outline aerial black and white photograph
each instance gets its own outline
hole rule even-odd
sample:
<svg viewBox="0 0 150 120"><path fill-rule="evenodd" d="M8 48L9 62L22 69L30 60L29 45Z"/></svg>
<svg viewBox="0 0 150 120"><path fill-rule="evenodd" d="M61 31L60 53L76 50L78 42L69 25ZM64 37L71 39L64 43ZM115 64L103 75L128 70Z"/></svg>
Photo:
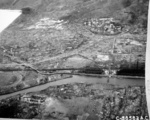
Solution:
<svg viewBox="0 0 150 120"><path fill-rule="evenodd" d="M150 104L148 109L147 100L150 96L146 95L146 80L145 73L147 44L148 26L148 20L149 0L0 0L0 120L32 119L37 120L149 120ZM150 87L150 78L148 83Z"/></svg>

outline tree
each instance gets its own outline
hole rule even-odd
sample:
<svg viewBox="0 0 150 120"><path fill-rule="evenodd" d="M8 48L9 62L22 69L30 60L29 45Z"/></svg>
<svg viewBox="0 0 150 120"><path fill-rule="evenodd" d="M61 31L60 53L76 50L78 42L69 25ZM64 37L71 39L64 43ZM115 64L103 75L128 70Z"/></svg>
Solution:
<svg viewBox="0 0 150 120"><path fill-rule="evenodd" d="M33 9L29 7L25 7L27 8L23 8L21 9L23 14L29 14L33 13Z"/></svg>

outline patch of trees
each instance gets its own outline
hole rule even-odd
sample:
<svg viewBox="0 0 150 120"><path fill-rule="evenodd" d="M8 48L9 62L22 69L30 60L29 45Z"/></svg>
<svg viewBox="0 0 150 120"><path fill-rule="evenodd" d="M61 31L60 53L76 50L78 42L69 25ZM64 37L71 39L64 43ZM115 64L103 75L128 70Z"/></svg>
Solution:
<svg viewBox="0 0 150 120"><path fill-rule="evenodd" d="M132 1L130 0L124 0L122 1L123 7L127 7L131 5Z"/></svg>
<svg viewBox="0 0 150 120"><path fill-rule="evenodd" d="M98 68L91 66L93 67L89 66L87 66L82 70L77 71L80 73L94 74L103 74L104 72L102 69Z"/></svg>
<svg viewBox="0 0 150 120"><path fill-rule="evenodd" d="M20 9L22 10L22 14L29 14L33 13L33 9L29 7L24 8Z"/></svg>
<svg viewBox="0 0 150 120"><path fill-rule="evenodd" d="M6 103L0 104L0 117L3 118L18 118L18 115L22 112L22 108L21 110L19 106L19 101L15 99L11 99L6 101L4 102Z"/></svg>
<svg viewBox="0 0 150 120"><path fill-rule="evenodd" d="M143 28L147 28L147 24L148 10L148 4L149 0L133 0L135 1L131 0L123 0L122 3L122 4L125 9L125 13L127 13L127 23L132 24L136 24L140 27Z"/></svg>

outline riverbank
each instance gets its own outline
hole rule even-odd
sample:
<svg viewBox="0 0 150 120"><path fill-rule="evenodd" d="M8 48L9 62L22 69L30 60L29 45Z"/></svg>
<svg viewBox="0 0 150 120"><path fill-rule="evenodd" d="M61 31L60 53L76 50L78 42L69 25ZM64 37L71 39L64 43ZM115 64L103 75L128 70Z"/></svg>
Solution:
<svg viewBox="0 0 150 120"><path fill-rule="evenodd" d="M131 76L119 76L115 75L117 76L112 76L112 78L108 78L109 77L105 75L95 74L90 74L80 73L76 73L72 74L71 72L71 75L75 75L83 77L88 77L101 78L105 77L106 79L106 81L101 81L105 83L110 82L112 85L114 81L116 83L114 80L115 79L136 79L134 80L139 79L144 79L144 77L134 76L135 77ZM32 88L43 85L57 81L59 81L65 79L72 78L72 76L67 76L66 78L66 76L63 78L54 80L46 83L42 83L38 85L33 86L21 89L22 90L12 91L7 93L1 94L0 95L6 95L17 92ZM109 81L107 80L109 79Z"/></svg>
<svg viewBox="0 0 150 120"><path fill-rule="evenodd" d="M48 119L55 117L55 120L60 120L60 117L62 118L61 120L67 120L62 117L66 117L70 120L79 120L77 119L80 118L85 117L86 114L89 119L90 120L99 120L100 117L103 120L109 119L109 120L117 118L115 117L120 117L120 119L123 119L122 116L142 116L143 118L147 117L147 119L144 120L148 120L148 112L147 111L146 102L145 87L136 86L118 87L114 85L98 83L93 82L89 83L81 81L83 82L81 83L71 83L52 85L41 91L37 92L37 91L25 94L16 95L15 95L7 99L0 101L0 117L4 117L11 116L11 118L29 118ZM45 97L43 102L41 105L34 103L34 104L29 102L28 100L35 99L38 101L42 99L43 94ZM20 98L21 98L23 97L28 101L21 101ZM85 120L83 119L79 119L80 120Z"/></svg>
<svg viewBox="0 0 150 120"><path fill-rule="evenodd" d="M71 78L73 76L69 76L59 79L47 82L48 83L42 83L38 85L36 85L29 87L23 88L19 90L13 91L7 93L1 94L0 92L0 96L3 95L7 95L12 93L16 93L17 92L26 90L32 88L39 86L40 86L50 83L61 80ZM11 88L10 87L10 89L11 89Z"/></svg>
<svg viewBox="0 0 150 120"><path fill-rule="evenodd" d="M0 100L13 96L18 94L22 94L30 92L35 92L43 90L51 86L63 85L64 84L79 83L99 83L109 85L113 84L112 85L123 87L128 86L145 86L145 80L143 79L120 79L122 78L118 79L114 78L115 79L111 78L108 82L108 78L106 77L99 78L97 77L91 77L79 76L75 75L71 78L63 79L64 80L59 80L51 82L41 85L36 86L22 90L7 94L3 95L0 96Z"/></svg>

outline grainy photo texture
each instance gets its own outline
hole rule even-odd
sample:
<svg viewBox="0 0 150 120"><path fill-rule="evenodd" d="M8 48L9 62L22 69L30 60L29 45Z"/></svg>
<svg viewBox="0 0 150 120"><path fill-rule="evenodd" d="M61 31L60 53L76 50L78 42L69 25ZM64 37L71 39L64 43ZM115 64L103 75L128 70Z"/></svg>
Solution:
<svg viewBox="0 0 150 120"><path fill-rule="evenodd" d="M149 0L0 0L0 119L14 119L59 120L149 120L148 107L146 98L145 73L145 66L148 24L148 14Z"/></svg>

